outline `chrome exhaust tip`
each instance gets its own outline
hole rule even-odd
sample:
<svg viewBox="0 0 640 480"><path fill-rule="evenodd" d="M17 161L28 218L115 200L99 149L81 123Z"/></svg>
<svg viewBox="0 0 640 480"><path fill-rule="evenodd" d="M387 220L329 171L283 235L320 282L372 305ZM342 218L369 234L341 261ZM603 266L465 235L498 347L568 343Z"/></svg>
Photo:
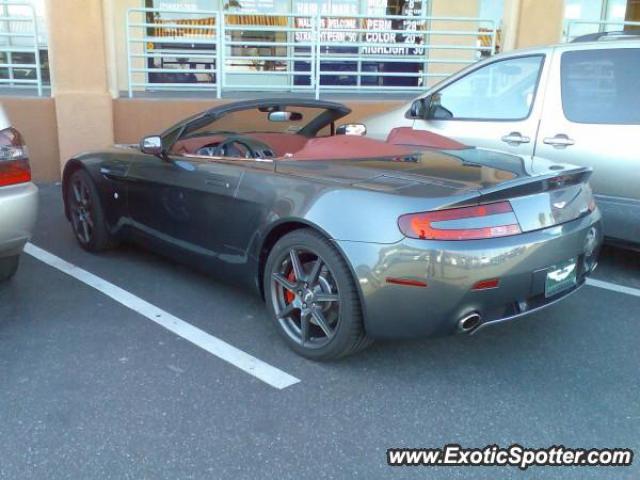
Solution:
<svg viewBox="0 0 640 480"><path fill-rule="evenodd" d="M458 323L458 328L459 332L464 333L469 333L480 325L481 321L481 317L479 313L475 312L467 315L461 318Z"/></svg>

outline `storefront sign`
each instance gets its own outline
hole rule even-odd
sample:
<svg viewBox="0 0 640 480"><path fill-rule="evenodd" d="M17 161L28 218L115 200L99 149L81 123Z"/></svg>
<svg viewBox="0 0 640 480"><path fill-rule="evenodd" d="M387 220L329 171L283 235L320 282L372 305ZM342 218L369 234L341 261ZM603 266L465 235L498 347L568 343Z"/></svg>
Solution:
<svg viewBox="0 0 640 480"><path fill-rule="evenodd" d="M365 18L357 17L358 4L350 1L342 2L323 3L304 1L295 1L294 6L295 14L302 15L295 18L295 27L301 30L294 33L295 42L307 43L312 42L315 17L320 13L320 41L325 44L329 43L334 44L338 47L349 47L349 44L364 43L370 44L362 48L361 53L365 55L422 55L425 50L421 47L422 37L419 33L419 20L401 19ZM421 2L410 0L405 3L400 13L406 17L421 16ZM385 10L379 15L385 15L388 2L379 0L369 0L369 10L378 14L378 10Z"/></svg>

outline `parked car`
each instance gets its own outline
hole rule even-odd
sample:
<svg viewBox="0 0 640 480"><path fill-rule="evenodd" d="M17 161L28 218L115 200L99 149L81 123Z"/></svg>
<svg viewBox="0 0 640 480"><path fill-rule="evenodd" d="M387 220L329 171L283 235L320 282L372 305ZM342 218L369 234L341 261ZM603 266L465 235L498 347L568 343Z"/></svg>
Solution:
<svg viewBox="0 0 640 480"><path fill-rule="evenodd" d="M616 242L638 244L640 240L640 156L637 145L640 134L640 40L637 35L615 36L599 34L586 40L616 40L584 42L580 39L573 43L515 51L495 56L471 66L433 87L418 99L394 111L364 120L370 135L379 138L386 138L392 128L401 126L434 132L474 146L501 150L524 157L532 168L549 160L591 167L595 170L591 182L599 206L603 212L605 235Z"/></svg>
<svg viewBox="0 0 640 480"><path fill-rule="evenodd" d="M31 173L27 150L22 136L10 123L2 107L0 107L0 281L6 280L13 276L18 268L20 255L26 242L29 240L36 220L38 189L31 181Z"/></svg>
<svg viewBox="0 0 640 480"><path fill-rule="evenodd" d="M591 172L588 168L553 163L526 165L520 157L468 147L429 132L397 129L386 142L341 132L361 133L357 125L335 126L350 110L343 104L310 100L250 100L227 104L188 118L157 136L144 137L139 146L122 146L70 158L63 172L63 196L67 215L80 246L94 253L131 240L185 263L193 264L227 281L248 285L263 296L276 328L295 351L311 359L329 359L356 352L376 338L394 338L475 332L481 327L536 311L575 291L595 267L601 239L600 217L587 182Z"/></svg>

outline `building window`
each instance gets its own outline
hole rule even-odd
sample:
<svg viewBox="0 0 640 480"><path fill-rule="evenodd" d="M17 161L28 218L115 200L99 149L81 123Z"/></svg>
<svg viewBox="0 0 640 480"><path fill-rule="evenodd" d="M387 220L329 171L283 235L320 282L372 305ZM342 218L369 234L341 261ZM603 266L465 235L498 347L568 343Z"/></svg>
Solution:
<svg viewBox="0 0 640 480"><path fill-rule="evenodd" d="M565 37L569 40L578 36L597 32L626 30L640 28L636 25L629 25L628 22L640 22L640 0L565 0Z"/></svg>
<svg viewBox="0 0 640 480"><path fill-rule="evenodd" d="M138 36L133 47L136 80L133 87L171 88L178 84L189 84L193 87L213 87L240 90L304 90L318 85L346 89L371 89L380 87L421 89L470 63L493 52L497 36L493 28L499 26L504 0L477 0L472 6L460 4L449 14L450 0L144 0L144 5L156 10L147 14L147 22L152 24L147 33L148 41L142 42ZM216 15L223 15L224 30L219 38L208 37L196 27L203 24L216 31ZM189 25L189 39L180 33ZM316 21L320 22L320 36L316 36ZM148 63L140 69L141 56ZM147 73L147 80L141 83L143 72Z"/></svg>

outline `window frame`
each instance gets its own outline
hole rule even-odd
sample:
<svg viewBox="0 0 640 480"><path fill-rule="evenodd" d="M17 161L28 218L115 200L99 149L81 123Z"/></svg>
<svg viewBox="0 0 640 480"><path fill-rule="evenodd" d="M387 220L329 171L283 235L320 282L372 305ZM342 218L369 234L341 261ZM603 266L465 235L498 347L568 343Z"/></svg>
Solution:
<svg viewBox="0 0 640 480"><path fill-rule="evenodd" d="M574 120L567 115L567 110L565 107L564 98L565 86L563 80L563 62L565 54L578 54L588 52L609 52L613 50L618 51L626 51L630 50L637 51L640 55L640 47L623 48L609 47L611 48L582 49L568 50L561 52L560 57L559 67L560 97L560 104L564 118L571 123L579 125L640 125L638 122L618 122L614 123L608 122L591 122Z"/></svg>
<svg viewBox="0 0 640 480"><path fill-rule="evenodd" d="M519 118L493 119L491 118L475 118L463 117L435 119L425 119L425 121L443 121L447 122L454 121L477 122L509 122L524 121L530 118L535 105L542 75L547 62L547 53L536 53L510 56L507 58L501 58L486 63L468 72L429 94L428 97L439 93L446 88L474 73L483 68L499 63L518 59L538 57L542 60L540 66L533 93L533 97L526 116Z"/></svg>

